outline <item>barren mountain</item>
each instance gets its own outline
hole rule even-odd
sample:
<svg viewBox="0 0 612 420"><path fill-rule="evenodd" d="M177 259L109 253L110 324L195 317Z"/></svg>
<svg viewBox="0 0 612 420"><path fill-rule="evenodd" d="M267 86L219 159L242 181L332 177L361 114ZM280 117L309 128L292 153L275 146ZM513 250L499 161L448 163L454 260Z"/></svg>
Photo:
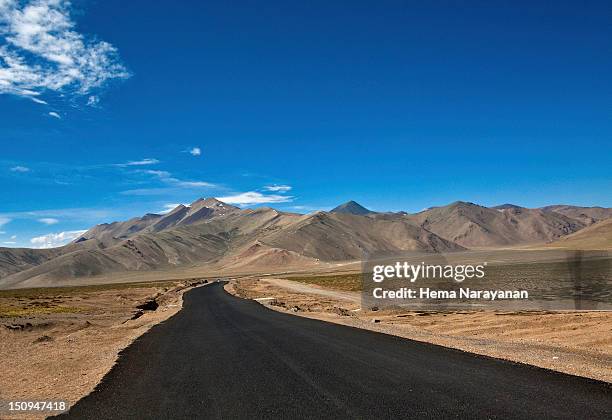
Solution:
<svg viewBox="0 0 612 420"><path fill-rule="evenodd" d="M356 202L351 200L338 206L331 210L331 213L343 213L357 215L365 215L375 213L362 206Z"/></svg>
<svg viewBox="0 0 612 420"><path fill-rule="evenodd" d="M516 209L524 209L524 207L508 203L500 205L492 207L490 208L494 209L499 210Z"/></svg>
<svg viewBox="0 0 612 420"><path fill-rule="evenodd" d="M487 208L472 203L458 202L446 206L431 208L417 214L372 212L351 201L329 212L318 212L306 215L278 211L272 208L240 209L213 199L201 199L189 205L180 205L165 215L151 214L125 221L95 226L70 245L48 250L0 249L0 287L20 287L58 284L65 279L131 271L166 270L178 267L201 267L220 269L260 270L283 267L308 267L329 262L361 259L365 253L380 251L409 251L444 252L459 251L469 247L509 246L523 244L549 242L582 229L587 224L551 209L528 209L513 205L503 205L496 208ZM593 235L607 237L606 222L601 222L567 238L567 244L582 244ZM589 218L604 217L607 209L595 208L584 210L563 208L563 212L578 211L578 218L587 213Z"/></svg>
<svg viewBox="0 0 612 420"><path fill-rule="evenodd" d="M551 206L542 207L541 210L549 212L555 212L580 221L586 225L589 225L612 217L612 208L594 207L584 207L565 205L553 205Z"/></svg>
<svg viewBox="0 0 612 420"><path fill-rule="evenodd" d="M159 232L166 229L177 226L184 226L193 224L213 218L218 216L222 216L239 210L238 208L219 201L214 198L208 198L206 199L199 199L188 206L180 205L164 216L146 229L147 232Z"/></svg>
<svg viewBox="0 0 612 420"><path fill-rule="evenodd" d="M538 209L528 209L512 205L506 205L496 208L489 208L470 203L459 201L446 206L429 209L408 217L420 226L446 239L468 247L480 247L503 246L550 241L577 231L584 227L585 223L555 212Z"/></svg>
<svg viewBox="0 0 612 420"><path fill-rule="evenodd" d="M2 278L11 274L19 272L36 266L67 253L72 252L76 250L101 248L101 244L96 240L92 240L85 244L78 244L72 243L62 247L47 249L13 248L6 248L0 247L0 284Z"/></svg>
<svg viewBox="0 0 612 420"><path fill-rule="evenodd" d="M392 250L454 251L463 248L413 224L403 216L374 218L349 214L320 212L308 215L281 212L270 208L263 208L243 210L217 202L207 201L205 206L200 200L189 207L181 205L163 217L153 216L94 228L72 245L69 252L58 247L58 255L26 266L23 270L2 279L3 286L12 285L52 284L61 279L126 271L164 269L181 266L202 265L225 267L229 265L254 267L263 266L282 266L362 258L363 251ZM89 242L99 244L96 231L107 245L103 248L88 246ZM165 219L169 227L157 231ZM213 213L204 209L212 205Z"/></svg>
<svg viewBox="0 0 612 420"><path fill-rule="evenodd" d="M77 243L94 239L98 241L105 247L113 245L122 240L130 237L140 232L163 217L157 214L146 214L145 216L133 218L123 222L116 222L100 224L95 226L87 231L76 240Z"/></svg>
<svg viewBox="0 0 612 420"><path fill-rule="evenodd" d="M110 246L129 238L139 233L159 232L177 226L183 226L197 223L201 221L224 215L238 210L238 208L221 202L213 198L200 199L187 206L181 204L169 212L163 215L155 214L147 214L142 217L133 218L124 222L115 222L108 224L101 224L96 226L84 233L78 241L81 241L95 238L105 246Z"/></svg>
<svg viewBox="0 0 612 420"><path fill-rule="evenodd" d="M0 248L0 278L19 271L36 266L61 254L57 249L38 249L16 248Z"/></svg>
<svg viewBox="0 0 612 420"><path fill-rule="evenodd" d="M608 218L608 219L598 222L570 235L569 235L547 245L548 247L584 250L612 250L612 218Z"/></svg>
<svg viewBox="0 0 612 420"><path fill-rule="evenodd" d="M318 212L303 217L295 223L282 230L262 239L263 242L307 256L327 261L359 259L363 257L364 252L382 251L415 250L445 252L459 250L463 248L415 225L402 216L385 218L367 217L345 213L334 213Z"/></svg>

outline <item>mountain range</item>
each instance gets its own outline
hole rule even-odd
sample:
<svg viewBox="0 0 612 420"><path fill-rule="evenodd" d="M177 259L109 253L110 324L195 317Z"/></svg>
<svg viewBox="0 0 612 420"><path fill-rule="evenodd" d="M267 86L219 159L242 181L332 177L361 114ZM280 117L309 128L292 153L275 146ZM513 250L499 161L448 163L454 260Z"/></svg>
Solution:
<svg viewBox="0 0 612 420"><path fill-rule="evenodd" d="M458 252L466 249L510 247L532 244L546 244L557 247L586 246L610 248L612 208L558 205L534 209L507 204L490 208L467 202L457 202L441 207L434 207L415 214L372 211L351 200L327 212L319 211L305 215L280 211L270 208L242 209L211 198L197 200L189 205L180 205L165 214L149 214L121 222L106 223L92 227L71 244L51 249L0 248L0 287L25 287L33 285L55 285L67 279L137 271L168 270L179 267L206 267L221 270L239 269L261 271L271 268L315 267L321 264L359 260L367 252L392 251Z"/></svg>

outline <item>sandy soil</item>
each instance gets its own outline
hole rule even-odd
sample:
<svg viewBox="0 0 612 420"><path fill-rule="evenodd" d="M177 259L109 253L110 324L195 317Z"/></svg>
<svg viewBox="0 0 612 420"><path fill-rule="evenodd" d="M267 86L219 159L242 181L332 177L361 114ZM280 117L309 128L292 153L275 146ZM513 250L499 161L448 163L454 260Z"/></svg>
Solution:
<svg viewBox="0 0 612 420"><path fill-rule="evenodd" d="M43 289L22 292L16 291L0 294L0 353L2 360L2 373L0 377L0 400L6 401L41 400L64 400L72 404L90 392L115 363L118 353L152 326L167 319L179 311L182 305L182 296L185 291L200 284L201 280L104 287ZM45 418L44 414L32 414L18 416L18 418ZM0 418L9 418L8 412L0 412ZM144 304L143 309L137 307Z"/></svg>
<svg viewBox="0 0 612 420"><path fill-rule="evenodd" d="M341 292L282 279L252 277L239 280L226 286L229 292L245 298L255 299L269 308L298 315L399 336L420 341L451 347L475 353L533 365L566 373L612 382L612 312L499 312L493 311L437 313L431 312L369 311L364 313L360 308L359 294L355 292Z"/></svg>

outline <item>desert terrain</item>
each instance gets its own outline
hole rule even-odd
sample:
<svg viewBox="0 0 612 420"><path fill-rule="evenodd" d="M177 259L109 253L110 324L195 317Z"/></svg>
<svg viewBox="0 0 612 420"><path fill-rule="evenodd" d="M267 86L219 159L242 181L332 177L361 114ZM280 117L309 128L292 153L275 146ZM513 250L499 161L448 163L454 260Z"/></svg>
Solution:
<svg viewBox="0 0 612 420"><path fill-rule="evenodd" d="M208 281L201 279L192 279L145 283L126 283L114 285L28 289L0 291L0 353L3 359L3 371L0 377L0 394L4 401L35 400L66 400L70 405L90 392L114 364L120 351L152 326L169 318L181 309L183 292ZM1 412L0 418L6 418L7 412Z"/></svg>

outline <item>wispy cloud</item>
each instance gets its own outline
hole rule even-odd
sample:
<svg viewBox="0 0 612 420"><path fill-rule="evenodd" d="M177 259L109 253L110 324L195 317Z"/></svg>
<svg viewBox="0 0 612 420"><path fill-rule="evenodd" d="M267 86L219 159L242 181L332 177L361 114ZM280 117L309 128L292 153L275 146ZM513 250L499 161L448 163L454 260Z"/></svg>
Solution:
<svg viewBox="0 0 612 420"><path fill-rule="evenodd" d="M273 203L281 203L293 201L293 197L290 196L270 194L268 195L253 191L222 197L218 197L218 200L229 204L248 205L258 204Z"/></svg>
<svg viewBox="0 0 612 420"><path fill-rule="evenodd" d="M179 187L188 188L212 188L216 187L216 184L211 183L204 181L185 181L179 180L175 178L169 178L168 180L173 183L176 183Z"/></svg>
<svg viewBox="0 0 612 420"><path fill-rule="evenodd" d="M117 214L116 209L94 208L68 208L64 209L56 209L38 210L0 213L0 227L5 224L15 219L24 220L36 220L44 218L65 219L73 221L81 221L90 223L110 218Z"/></svg>
<svg viewBox="0 0 612 420"><path fill-rule="evenodd" d="M170 204L166 204L163 206L163 210L158 213L162 214L166 214L170 212L180 205L182 205L179 203L168 203ZM183 205L188 207L189 205L190 204L181 204Z"/></svg>
<svg viewBox="0 0 612 420"><path fill-rule="evenodd" d="M145 174L152 175L163 179L168 178L171 176L170 172L161 170L142 170L141 172Z"/></svg>
<svg viewBox="0 0 612 420"><path fill-rule="evenodd" d="M12 241L4 241L3 244L8 245L14 245L18 242Z"/></svg>
<svg viewBox="0 0 612 420"><path fill-rule="evenodd" d="M36 220L38 220L38 222L48 225L51 225L59 223L59 220L55 218L41 218Z"/></svg>
<svg viewBox="0 0 612 420"><path fill-rule="evenodd" d="M58 247L66 244L72 241L77 238L81 235L87 231L85 230L78 230L74 231L67 231L56 233L51 233L37 237L31 238L30 243L36 248L49 248Z"/></svg>
<svg viewBox="0 0 612 420"><path fill-rule="evenodd" d="M201 148L199 147L194 147L190 149L189 152L192 156L200 156L201 154Z"/></svg>
<svg viewBox="0 0 612 420"><path fill-rule="evenodd" d="M16 95L32 99L47 91L73 95L87 95L91 90L102 86L111 79L124 79L129 77L129 73L119 59L117 49L109 43L89 38L75 30L75 24L70 15L71 2L67 0L34 0L28 1L0 0L0 79L0 93Z"/></svg>
<svg viewBox="0 0 612 420"><path fill-rule="evenodd" d="M49 116L59 119L63 118L56 112L51 111L51 112L48 113Z"/></svg>
<svg viewBox="0 0 612 420"><path fill-rule="evenodd" d="M23 166L15 166L10 168L10 171L15 172L21 173L25 173L30 171L30 168Z"/></svg>
<svg viewBox="0 0 612 420"><path fill-rule="evenodd" d="M282 193L290 191L292 188L291 186L287 185L270 185L264 187L264 190L269 191L276 192L280 192Z"/></svg>
<svg viewBox="0 0 612 420"><path fill-rule="evenodd" d="M161 162L157 159L151 158L145 158L145 159L134 161L130 161L123 163L118 164L114 164L114 166L123 167L135 166L139 166L152 165L160 163Z"/></svg>
<svg viewBox="0 0 612 420"><path fill-rule="evenodd" d="M135 171L137 173L148 175L165 185L164 187L158 187L131 189L119 192L123 195L140 196L168 195L174 193L183 192L190 189L195 190L219 188L219 185L210 182L199 180L186 180L177 178L170 172L162 170L143 169Z"/></svg>
<svg viewBox="0 0 612 420"><path fill-rule="evenodd" d="M211 188L216 187L216 184L204 181L183 180L173 177L171 173L167 171L159 170L143 170L142 173L152 175L158 178L163 182L177 187L188 188Z"/></svg>

